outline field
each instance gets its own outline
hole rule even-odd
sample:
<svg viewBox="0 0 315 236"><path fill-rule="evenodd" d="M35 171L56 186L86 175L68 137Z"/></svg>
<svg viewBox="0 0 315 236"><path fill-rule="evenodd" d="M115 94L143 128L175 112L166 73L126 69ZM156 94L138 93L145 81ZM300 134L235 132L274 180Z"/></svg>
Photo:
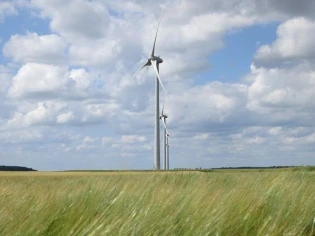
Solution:
<svg viewBox="0 0 315 236"><path fill-rule="evenodd" d="M0 172L0 235L108 235L262 235L315 235L315 172L303 170L299 171L285 170L287 171L225 171L203 172L194 171L160 172L10 172Z"/></svg>

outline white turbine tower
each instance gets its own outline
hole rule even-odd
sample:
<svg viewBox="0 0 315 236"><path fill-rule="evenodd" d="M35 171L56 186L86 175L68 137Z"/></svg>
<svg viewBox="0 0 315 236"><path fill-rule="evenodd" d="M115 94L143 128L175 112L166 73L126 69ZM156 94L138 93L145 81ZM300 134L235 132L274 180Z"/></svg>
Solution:
<svg viewBox="0 0 315 236"><path fill-rule="evenodd" d="M162 112L160 118L162 121L164 128L164 170L168 170L169 168L169 143L168 145L169 134L166 125L166 119L169 117L165 114L164 113L164 106L163 104Z"/></svg>
<svg viewBox="0 0 315 236"><path fill-rule="evenodd" d="M152 51L150 56L145 64L137 71L133 77L134 78L138 72L142 69L147 66L152 66L156 75L155 92L156 101L155 108L155 137L154 158L154 169L156 170L160 170L160 136L159 115L159 85L162 85L161 86L165 92L165 94L167 94L166 90L159 75L159 64L164 62L163 61L159 56L155 56L155 46L159 27L163 13L165 8L164 8L161 14L156 32Z"/></svg>
<svg viewBox="0 0 315 236"><path fill-rule="evenodd" d="M166 137L166 160L167 158L166 165L166 169L169 170L169 134L167 134Z"/></svg>

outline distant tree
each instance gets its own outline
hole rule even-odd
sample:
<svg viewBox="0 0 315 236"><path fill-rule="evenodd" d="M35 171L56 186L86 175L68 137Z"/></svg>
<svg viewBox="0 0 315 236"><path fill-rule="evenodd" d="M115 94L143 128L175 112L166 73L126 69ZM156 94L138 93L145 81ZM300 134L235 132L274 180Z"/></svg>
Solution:
<svg viewBox="0 0 315 236"><path fill-rule="evenodd" d="M30 168L18 166L0 166L0 171L37 171L37 170Z"/></svg>

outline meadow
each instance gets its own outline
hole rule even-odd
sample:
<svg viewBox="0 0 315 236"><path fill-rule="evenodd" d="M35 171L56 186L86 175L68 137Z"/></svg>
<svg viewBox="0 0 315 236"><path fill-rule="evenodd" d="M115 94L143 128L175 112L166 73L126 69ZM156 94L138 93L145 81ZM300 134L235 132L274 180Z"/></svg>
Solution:
<svg viewBox="0 0 315 236"><path fill-rule="evenodd" d="M223 171L201 172L197 171L153 172L0 172L0 235L108 235L262 235L315 235L315 172L304 170L282 170L277 171Z"/></svg>

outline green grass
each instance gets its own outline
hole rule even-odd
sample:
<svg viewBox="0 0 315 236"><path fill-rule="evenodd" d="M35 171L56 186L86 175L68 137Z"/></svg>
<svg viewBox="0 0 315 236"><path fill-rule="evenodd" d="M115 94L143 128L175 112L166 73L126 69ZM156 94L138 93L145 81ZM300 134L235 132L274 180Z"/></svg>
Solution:
<svg viewBox="0 0 315 236"><path fill-rule="evenodd" d="M151 172L93 173L64 172L48 173L10 173L0 174L0 235L121 235L301 235L315 235L315 171L309 171L257 172L211 172L207 173L197 172L165 172L155 173Z"/></svg>

